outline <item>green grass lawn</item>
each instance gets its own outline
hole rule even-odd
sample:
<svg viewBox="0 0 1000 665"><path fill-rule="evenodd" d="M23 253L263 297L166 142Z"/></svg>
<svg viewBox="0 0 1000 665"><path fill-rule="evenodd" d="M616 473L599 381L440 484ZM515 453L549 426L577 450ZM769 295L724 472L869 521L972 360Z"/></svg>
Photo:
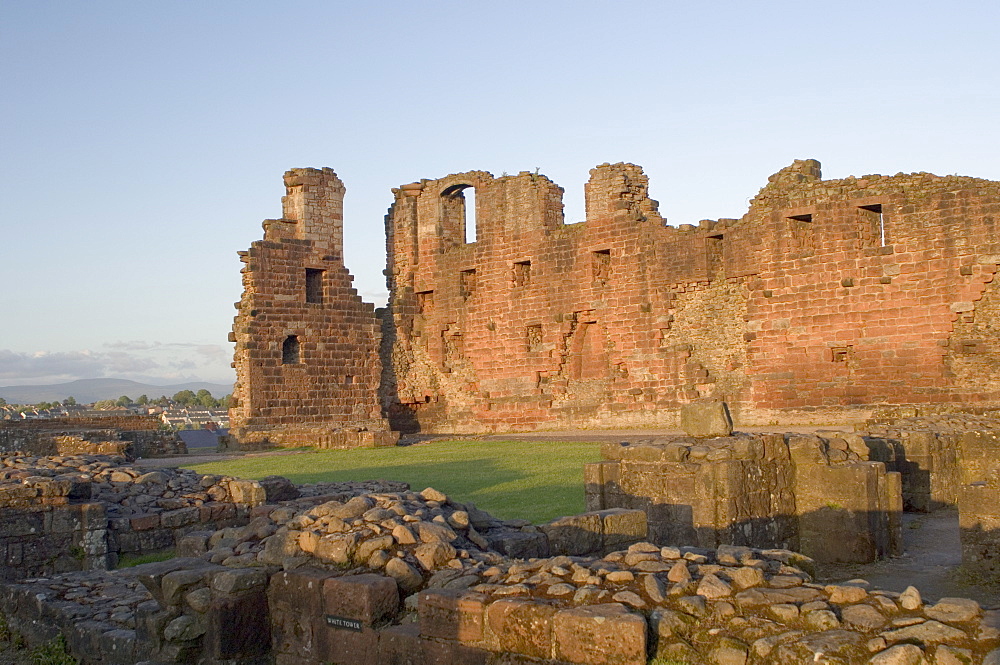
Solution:
<svg viewBox="0 0 1000 665"><path fill-rule="evenodd" d="M504 519L523 518L538 523L584 511L583 464L600 460L599 443L545 441L523 442L442 441L426 444L390 448L318 451L276 456L252 457L188 466L200 473L228 475L256 479L269 475L283 475L298 484L326 481L359 481L377 479L405 481L416 491L431 486L460 501L472 501L478 507Z"/></svg>

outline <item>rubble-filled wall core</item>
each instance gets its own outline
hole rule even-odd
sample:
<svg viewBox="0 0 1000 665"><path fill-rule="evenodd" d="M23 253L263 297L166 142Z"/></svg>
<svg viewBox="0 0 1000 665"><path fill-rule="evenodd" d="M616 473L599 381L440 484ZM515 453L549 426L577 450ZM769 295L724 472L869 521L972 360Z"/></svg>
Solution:
<svg viewBox="0 0 1000 665"><path fill-rule="evenodd" d="M244 446L267 442L282 445L310 444L337 447L365 445L392 445L396 439L381 414L378 391L381 368L378 352L380 330L373 306L360 300L342 258L342 220L344 185L331 169L293 169L284 175L287 194L282 200L283 218L264 222L265 237L241 254L244 291L230 340L236 342L234 365L237 377L230 414L232 435Z"/></svg>
<svg viewBox="0 0 1000 665"><path fill-rule="evenodd" d="M593 169L586 187L586 222L564 225L560 187L536 172L498 178L476 171L401 186L386 219L391 318L385 318L383 399L394 427L456 433L566 427L674 425L680 405L703 396L726 400L741 424L863 421L875 405L1000 404L997 284L993 279L1000 262L1000 183L973 178L919 173L822 181L819 162L801 159L771 177L744 217L670 227L647 194L647 178L635 164L605 164ZM467 189L475 188L475 235L465 233Z"/></svg>

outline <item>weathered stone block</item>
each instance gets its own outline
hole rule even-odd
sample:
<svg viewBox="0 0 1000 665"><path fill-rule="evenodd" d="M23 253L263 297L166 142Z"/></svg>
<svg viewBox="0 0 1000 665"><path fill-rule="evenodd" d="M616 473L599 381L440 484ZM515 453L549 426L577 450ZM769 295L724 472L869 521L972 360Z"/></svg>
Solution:
<svg viewBox="0 0 1000 665"><path fill-rule="evenodd" d="M579 515L559 518L539 527L548 539L550 553L554 555L583 555L597 553L603 549L603 527L602 516L596 513L584 513Z"/></svg>
<svg viewBox="0 0 1000 665"><path fill-rule="evenodd" d="M207 629L203 639L204 656L217 660L231 659L240 662L266 655L271 649L271 624L264 584L265 576L260 575L260 583L252 588L244 589L242 585L237 585L240 589L238 593L227 594L219 593L214 594L207 612Z"/></svg>
<svg viewBox="0 0 1000 665"><path fill-rule="evenodd" d="M537 658L550 658L552 648L552 619L556 611L554 607L545 604L522 600L498 600L488 606L486 612L486 620L489 630L490 649L497 651L508 651Z"/></svg>
<svg viewBox="0 0 1000 665"><path fill-rule="evenodd" d="M330 577L324 581L322 589L324 614L363 621L368 626L395 617L399 606L399 598L397 584L394 578L371 574L365 574L341 577Z"/></svg>
<svg viewBox="0 0 1000 665"><path fill-rule="evenodd" d="M728 407L724 402L712 401L697 401L681 406L681 427L689 436L702 437L715 437L728 436L732 433L733 425Z"/></svg>
<svg viewBox="0 0 1000 665"><path fill-rule="evenodd" d="M420 628L418 624L411 623L386 627L379 632L377 664L382 665L424 665L424 647L420 635Z"/></svg>
<svg viewBox="0 0 1000 665"><path fill-rule="evenodd" d="M432 638L452 640L468 644L481 642L484 637L484 616L486 597L480 594L462 590L435 589L421 592L418 601L418 612L420 620L420 635Z"/></svg>
<svg viewBox="0 0 1000 665"><path fill-rule="evenodd" d="M621 604L614 603L562 610L553 616L553 637L555 645L555 657L564 661L589 665L646 665L646 651L647 623L641 616L629 613Z"/></svg>

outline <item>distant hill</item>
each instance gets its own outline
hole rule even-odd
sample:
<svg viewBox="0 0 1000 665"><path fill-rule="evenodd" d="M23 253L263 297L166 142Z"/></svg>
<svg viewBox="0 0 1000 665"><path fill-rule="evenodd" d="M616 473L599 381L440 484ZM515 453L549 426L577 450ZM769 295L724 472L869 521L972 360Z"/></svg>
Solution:
<svg viewBox="0 0 1000 665"><path fill-rule="evenodd" d="M78 380L66 383L49 385L15 386L0 387L0 397L12 404L31 404L35 403L61 401L71 396L79 403L84 404L106 399L116 399L123 395L135 399L144 393L152 400L164 395L169 397L182 390L196 391L206 388L215 398L220 398L232 392L233 385L202 382L196 382L159 386L141 383L124 379L101 378Z"/></svg>

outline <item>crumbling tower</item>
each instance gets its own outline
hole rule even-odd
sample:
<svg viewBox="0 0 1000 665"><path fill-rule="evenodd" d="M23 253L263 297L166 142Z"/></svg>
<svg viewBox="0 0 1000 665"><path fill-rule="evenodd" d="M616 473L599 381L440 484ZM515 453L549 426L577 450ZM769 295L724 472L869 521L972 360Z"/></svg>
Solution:
<svg viewBox="0 0 1000 665"><path fill-rule="evenodd" d="M310 444L325 447L349 447L393 444L398 436L388 431L377 396L381 366L378 354L380 327L371 304L363 302L352 285L353 279L343 263L343 199L346 188L332 169L293 169L284 174L283 218L263 222L264 240L254 242L248 252L240 252L244 288L230 340L236 342L234 361L237 377L230 414L231 433L241 446Z"/></svg>

